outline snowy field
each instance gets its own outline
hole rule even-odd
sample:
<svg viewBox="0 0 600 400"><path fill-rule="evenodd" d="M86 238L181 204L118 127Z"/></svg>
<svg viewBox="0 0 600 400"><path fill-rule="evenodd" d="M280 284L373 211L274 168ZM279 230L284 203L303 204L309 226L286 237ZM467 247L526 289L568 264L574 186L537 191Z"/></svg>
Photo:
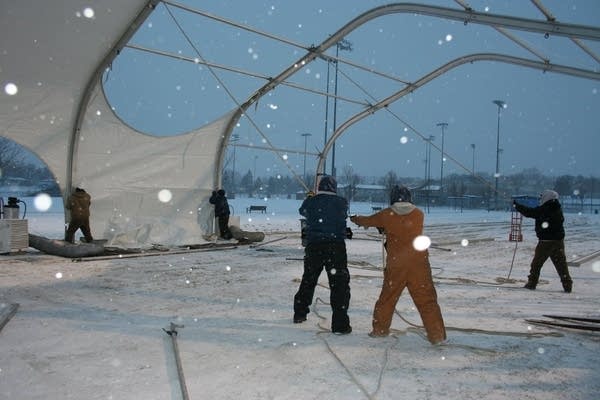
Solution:
<svg viewBox="0 0 600 400"><path fill-rule="evenodd" d="M440 305L448 330L448 345L432 346L424 339L419 317L407 292L403 293L393 322L394 334L388 338L370 339L371 313L381 285L382 245L376 230L365 230L350 224L356 236L347 242L352 294L349 313L354 332L348 336L335 336L328 332L330 312L326 277L323 273L308 320L299 326L292 323L292 300L302 273L303 248L300 241L299 200L239 199L230 200L244 230L266 232L265 244L218 250L75 262L30 250L18 255L0 256L0 302L6 307L17 302L20 308L0 332L0 399L182 399L171 337L164 332L174 323L180 326L176 338L189 399L487 399L594 400L600 398L600 333L531 325L526 319L542 319L544 314L600 317L600 257L570 268L574 282L573 293L565 294L551 262L545 264L537 291L522 289L536 242L532 220L523 220L523 243L509 242L510 212L460 211L433 208L426 216L426 232L437 247L429 250ZM566 254L571 262L600 249L600 215L566 214ZM46 213L28 210L29 232L55 238L62 237L62 206L57 204ZM246 206L265 203L267 214L245 214ZM372 204L356 203L351 205L351 213L370 213Z"/></svg>

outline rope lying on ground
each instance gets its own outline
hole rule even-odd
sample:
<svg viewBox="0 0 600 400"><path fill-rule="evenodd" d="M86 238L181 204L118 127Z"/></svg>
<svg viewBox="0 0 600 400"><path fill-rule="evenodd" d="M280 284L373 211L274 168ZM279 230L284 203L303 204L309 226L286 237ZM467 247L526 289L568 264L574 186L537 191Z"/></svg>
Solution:
<svg viewBox="0 0 600 400"><path fill-rule="evenodd" d="M381 387L384 372L387 366L389 358L389 352L395 345L399 341L395 340L385 349L383 357L384 357L378 376L376 389L373 393L369 393L367 389L362 385L358 379L335 352L327 340L325 333L331 333L329 329L321 325L321 322L325 321L327 318L319 314L317 308L317 304L320 303L326 305L330 304L325 302L320 298L316 298L313 311L320 320L317 325L319 329L317 335L325 344L328 350L337 361L348 374L353 382L354 382L363 394L370 400L374 399ZM391 335L396 339L397 339L397 336Z"/></svg>
<svg viewBox="0 0 600 400"><path fill-rule="evenodd" d="M555 332L549 333L518 332L504 331L485 330L473 328L467 328L451 327L447 326L445 330L457 331L471 333L491 335L510 336L521 337L536 338L548 336L558 337L562 337L563 335ZM413 329L408 328L413 331L416 329L424 330L424 327L420 325L411 322L401 315L399 311L395 309L395 314L403 321L412 327Z"/></svg>

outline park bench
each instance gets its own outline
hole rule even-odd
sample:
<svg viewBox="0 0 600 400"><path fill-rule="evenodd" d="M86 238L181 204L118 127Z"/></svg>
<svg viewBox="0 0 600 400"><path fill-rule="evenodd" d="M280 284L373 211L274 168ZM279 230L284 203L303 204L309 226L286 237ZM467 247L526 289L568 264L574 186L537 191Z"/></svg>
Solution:
<svg viewBox="0 0 600 400"><path fill-rule="evenodd" d="M246 210L247 213L252 213L252 211L259 211L262 213L266 213L267 209L267 206L261 205L252 205L246 208Z"/></svg>

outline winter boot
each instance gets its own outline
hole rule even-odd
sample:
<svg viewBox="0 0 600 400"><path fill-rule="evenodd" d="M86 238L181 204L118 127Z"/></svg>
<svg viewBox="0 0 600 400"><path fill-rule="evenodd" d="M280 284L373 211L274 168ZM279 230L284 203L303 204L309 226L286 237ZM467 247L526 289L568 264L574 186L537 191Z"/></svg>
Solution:
<svg viewBox="0 0 600 400"><path fill-rule="evenodd" d="M307 316L302 314L296 313L295 312L293 319L294 324L301 323L307 320Z"/></svg>
<svg viewBox="0 0 600 400"><path fill-rule="evenodd" d="M524 288L531 290L535 290L537 285L537 284L530 280L524 286Z"/></svg>
<svg viewBox="0 0 600 400"><path fill-rule="evenodd" d="M564 292L569 293L573 292L572 291L572 280L565 280L561 282L564 290Z"/></svg>
<svg viewBox="0 0 600 400"><path fill-rule="evenodd" d="M337 330L333 330L332 332L337 335L346 335L351 333L352 331L352 327L349 325L345 328Z"/></svg>

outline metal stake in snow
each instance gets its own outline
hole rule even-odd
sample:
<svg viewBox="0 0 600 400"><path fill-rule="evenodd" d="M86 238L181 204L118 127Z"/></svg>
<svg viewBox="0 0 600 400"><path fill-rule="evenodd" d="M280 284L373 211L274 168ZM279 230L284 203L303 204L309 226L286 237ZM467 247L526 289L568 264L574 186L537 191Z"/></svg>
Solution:
<svg viewBox="0 0 600 400"><path fill-rule="evenodd" d="M189 396L187 391L182 365L177 343L177 328L182 328L185 326L175 324L171 322L170 326L170 330L165 330L166 333L171 337L175 358L178 374L182 396L182 400L189 400Z"/></svg>
<svg viewBox="0 0 600 400"><path fill-rule="evenodd" d="M10 304L10 306L6 307L4 305L0 306L0 331L1 331L8 321L16 314L18 307L19 309L19 304L17 303L13 303L15 304ZM5 313L5 308L7 308L7 310Z"/></svg>

